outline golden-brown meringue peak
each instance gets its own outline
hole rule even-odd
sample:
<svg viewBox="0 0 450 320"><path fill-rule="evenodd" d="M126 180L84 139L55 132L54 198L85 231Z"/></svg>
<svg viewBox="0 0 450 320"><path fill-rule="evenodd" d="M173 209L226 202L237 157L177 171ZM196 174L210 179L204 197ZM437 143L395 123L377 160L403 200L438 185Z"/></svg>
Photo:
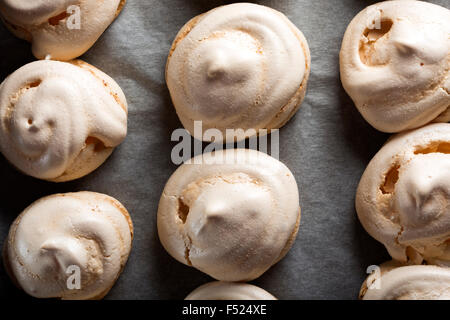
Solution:
<svg viewBox="0 0 450 320"><path fill-rule="evenodd" d="M164 247L174 258L183 263L194 267L218 280L227 281L245 281L257 278L285 255L295 239L300 221L299 195L295 179L287 167L277 160L263 153L254 150L240 149L228 149L205 154L192 159L192 164L184 164L176 170L167 183L160 200L157 219L159 237Z"/></svg>
<svg viewBox="0 0 450 320"><path fill-rule="evenodd" d="M264 6L246 3L237 3L216 8L189 21L179 32L173 44L167 63L166 80L178 115L184 127L194 136L194 121L202 121L203 129L215 128L222 132L223 137L235 138L226 134L226 129L272 129L281 127L295 113L304 97L310 69L310 55L308 45L303 35L282 13ZM236 138L240 140L253 134L244 132ZM201 139L205 137L195 137Z"/></svg>
<svg viewBox="0 0 450 320"><path fill-rule="evenodd" d="M251 284L230 282L214 281L203 285L197 288L188 295L184 300L277 300L275 297L263 289Z"/></svg>
<svg viewBox="0 0 450 320"><path fill-rule="evenodd" d="M21 171L36 178L54 181L66 181L82 177L100 166L117 146L124 140L127 130L127 104L123 92L113 79L97 69L79 60L70 63L44 60L30 63L22 67L9 76L0 86L0 149L6 158Z"/></svg>
<svg viewBox="0 0 450 320"><path fill-rule="evenodd" d="M431 124L422 128L396 135L388 141L370 162L361 179L356 196L356 208L360 220L365 229L376 239L384 244L393 258L399 261L420 264L423 260L437 264L450 264L450 124Z"/></svg>
<svg viewBox="0 0 450 320"><path fill-rule="evenodd" d="M98 299L106 295L115 282L125 265L130 251L133 232L131 219L126 209L116 200L106 195L90 192L76 192L78 193L57 194L40 199L28 207L15 221L12 225L4 249L4 260L6 268L17 285L30 295L39 298L85 299ZM79 287L70 287L77 284L69 278L76 268L79 270Z"/></svg>
<svg viewBox="0 0 450 320"><path fill-rule="evenodd" d="M450 268L437 266L425 265L403 266L397 263L388 262L380 266L380 271L372 273L363 284L359 295L360 299L367 300L450 300Z"/></svg>
<svg viewBox="0 0 450 320"><path fill-rule="evenodd" d="M67 61L79 57L91 47L117 16L123 7L126 0L109 0L105 1L91 0L9 0L0 0L0 15L5 24L15 35L32 43L33 54L39 59L43 59L49 55L51 59Z"/></svg>
<svg viewBox="0 0 450 320"><path fill-rule="evenodd" d="M420 1L401 0L381 2L370 6L359 13L348 26L343 41L340 56L340 67L342 84L365 119L378 130L386 132L398 132L419 127L431 122L448 122L450 118L450 10L440 6Z"/></svg>

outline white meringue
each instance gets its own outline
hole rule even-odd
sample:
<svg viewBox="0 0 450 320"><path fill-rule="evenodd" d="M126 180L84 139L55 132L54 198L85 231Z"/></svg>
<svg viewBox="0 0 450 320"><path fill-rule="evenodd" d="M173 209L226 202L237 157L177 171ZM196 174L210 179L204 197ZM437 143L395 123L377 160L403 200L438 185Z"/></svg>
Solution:
<svg viewBox="0 0 450 320"><path fill-rule="evenodd" d="M42 59L49 55L55 60L67 61L79 57L91 47L122 10L126 0L109 0L105 1L91 0L31 0L0 0L0 15L5 24L15 35L32 43L32 52L38 59ZM79 29L76 24L78 17L74 17L72 22L69 18L75 14L79 15ZM75 5L78 9L73 10Z"/></svg>
<svg viewBox="0 0 450 320"><path fill-rule="evenodd" d="M367 300L450 300L450 268L426 265L405 266L401 266L390 263L381 265L381 272L370 275L363 284L360 294L360 299Z"/></svg>
<svg viewBox="0 0 450 320"><path fill-rule="evenodd" d="M4 257L5 265L12 278L24 291L33 296L39 298L88 299L99 299L108 293L124 267L131 249L133 230L131 219L126 209L115 199L106 195L92 192L79 192L75 193L58 194L42 198L31 205L18 217L12 225L4 249ZM70 289L67 284L70 273L68 271L70 266L75 266L80 269L81 281L80 289Z"/></svg>
<svg viewBox="0 0 450 320"><path fill-rule="evenodd" d="M422 126L432 121L439 122L449 122L450 118L450 10L440 6L420 1L406 1L400 0L382 2L369 6L358 14L349 25L344 37L340 54L340 67L342 84L365 119L378 130L386 132L397 132Z"/></svg>
<svg viewBox="0 0 450 320"><path fill-rule="evenodd" d="M376 239L384 244L392 257L399 261L420 264L423 260L435 264L450 265L450 124L442 123L440 124L431 124L422 128L396 135L387 142L375 156L369 164L362 177L356 195L356 209L360 220L365 229Z"/></svg>
<svg viewBox="0 0 450 320"><path fill-rule="evenodd" d="M275 297L263 289L251 284L243 283L224 282L220 281L214 281L203 285L197 288L188 295L184 300L277 300Z"/></svg>
<svg viewBox="0 0 450 320"><path fill-rule="evenodd" d="M22 67L9 76L0 86L0 150L8 160L20 170L27 174L37 178L54 181L66 181L82 177L100 166L117 146L124 140L127 130L127 104L123 92L113 79L97 69L77 59L71 63L52 61L36 61Z"/></svg>
<svg viewBox="0 0 450 320"><path fill-rule="evenodd" d="M299 195L295 178L286 166L277 160L263 153L254 150L240 149L228 149L205 154L192 159L193 164L184 164L176 170L167 183L160 200L157 220L159 237L166 250L176 259L182 263L194 267L218 280L227 281L245 281L257 278L285 255L295 239L300 221ZM204 160L202 164L197 164L200 160Z"/></svg>
<svg viewBox="0 0 450 320"><path fill-rule="evenodd" d="M246 130L273 129L281 127L294 115L303 99L310 70L310 55L307 42L303 35L282 13L264 6L246 3L237 3L216 8L189 21L180 31L174 41L167 61L166 80L178 115L184 127L194 136L194 121L202 121L203 129L215 128L220 130L224 138L241 140L256 133L250 131L238 133L236 139L234 134L226 134L226 129L240 129ZM198 136L200 140L206 137Z"/></svg>

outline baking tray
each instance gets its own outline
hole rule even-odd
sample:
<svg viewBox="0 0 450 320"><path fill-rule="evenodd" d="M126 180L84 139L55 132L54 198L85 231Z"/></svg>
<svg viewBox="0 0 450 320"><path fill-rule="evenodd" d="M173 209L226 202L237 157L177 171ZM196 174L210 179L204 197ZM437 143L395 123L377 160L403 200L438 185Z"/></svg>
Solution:
<svg viewBox="0 0 450 320"><path fill-rule="evenodd" d="M278 1L254 1L285 13L307 38L312 56L312 67L306 97L299 111L280 131L280 160L286 164L295 175L299 188L302 210L302 220L297 240L285 258L252 283L262 287L281 299L356 299L368 265L381 263L389 259L386 250L363 230L357 218L354 206L355 191L361 175L369 161L389 136L374 129L364 121L340 85L338 57L342 38L349 21L362 9L375 1L342 0L336 1L320 0ZM0 241L4 241L11 223L24 208L41 197L55 193L87 190L105 193L119 199L131 213L136 228L132 251L125 270L105 299L182 299L194 288L211 280L208 276L171 258L162 247L157 236L156 217L159 198L167 180L177 167L171 161L171 151L176 142L171 142L171 131L182 127L175 113L164 78L165 63L171 43L179 29L192 17L215 7L232 1L186 0L128 0L123 12L93 47L81 58L99 68L114 78L125 92L129 105L128 135L125 141L101 167L86 177L72 182L56 184L24 176L13 168L0 155ZM0 80L21 66L33 60L29 44L14 37L1 24L0 29ZM0 270L0 298L31 299L12 285L1 265ZM450 0L430 1L431 2L450 8Z"/></svg>

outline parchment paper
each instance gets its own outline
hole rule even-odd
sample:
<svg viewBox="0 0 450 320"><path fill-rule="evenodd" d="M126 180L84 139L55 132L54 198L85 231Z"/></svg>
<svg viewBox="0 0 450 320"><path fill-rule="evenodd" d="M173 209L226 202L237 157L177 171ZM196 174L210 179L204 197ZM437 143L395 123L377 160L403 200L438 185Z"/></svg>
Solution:
<svg viewBox="0 0 450 320"><path fill-rule="evenodd" d="M302 210L302 220L297 240L287 257L254 282L281 299L356 299L368 265L383 263L390 258L385 249L365 232L358 221L354 207L355 190L366 165L388 137L369 126L362 118L340 85L338 55L345 28L355 14L374 1L350 0L307 0L299 1L279 0L275 1L255 1L285 13L307 38L312 53L312 68L306 97L299 112L280 131L280 158L294 173L299 186ZM164 69L169 48L178 30L192 17L229 1L190 0L128 0L123 12L93 47L81 58L99 68L114 78L125 92L129 105L128 135L125 141L99 169L84 178L69 183L55 184L24 176L13 168L0 155L0 242L4 241L11 223L24 208L41 197L55 193L87 190L105 193L116 198L124 204L132 215L135 227L135 236L132 250L126 268L106 299L183 299L192 289L212 279L195 269L182 265L168 255L159 242L156 229L156 215L159 198L166 181L177 167L170 160L171 149L177 143L169 141L172 131L181 126L171 102L164 78ZM0 25L0 81L19 67L33 60L28 43L17 39ZM0 271L0 297L30 299L23 293L14 287L1 266ZM450 0L440 0L431 2L450 7Z"/></svg>

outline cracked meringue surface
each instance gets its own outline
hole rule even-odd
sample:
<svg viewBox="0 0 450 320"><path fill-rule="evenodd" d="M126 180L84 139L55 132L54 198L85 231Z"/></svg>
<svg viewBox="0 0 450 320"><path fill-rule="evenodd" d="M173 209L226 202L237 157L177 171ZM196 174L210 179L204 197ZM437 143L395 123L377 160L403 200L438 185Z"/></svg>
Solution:
<svg viewBox="0 0 450 320"><path fill-rule="evenodd" d="M194 267L218 280L227 281L245 281L257 278L287 254L296 236L300 221L300 211L298 190L294 176L284 164L266 154L254 150L244 149L228 149L200 155L179 167L167 182L159 203L157 222L159 237L164 248L179 262Z"/></svg>
<svg viewBox="0 0 450 320"><path fill-rule="evenodd" d="M450 268L437 266L425 265L404 266L395 262L388 262L380 265L380 272L371 274L363 284L360 293L359 298L363 300L450 300Z"/></svg>
<svg viewBox="0 0 450 320"><path fill-rule="evenodd" d="M450 122L450 10L437 5L419 1L401 0L382 2L369 6L358 14L349 25L343 39L340 55L340 73L343 86L364 118L376 129L386 132L398 132L419 127L431 122Z"/></svg>
<svg viewBox="0 0 450 320"><path fill-rule="evenodd" d="M381 149L370 162L363 175L359 184L356 196L356 208L360 221L369 234L384 244L392 257L399 261L420 264L424 260L431 264L450 265L450 124L443 123L428 125L419 129L406 132L393 136Z"/></svg>
<svg viewBox="0 0 450 320"><path fill-rule="evenodd" d="M43 60L30 63L22 67L6 78L0 86L0 150L7 159L22 172L37 178L57 182L73 180L82 177L99 167L125 138L127 131L127 103L123 92L114 80L96 68L80 60L75 60L69 63Z"/></svg>
<svg viewBox="0 0 450 320"><path fill-rule="evenodd" d="M203 136L195 136L194 121L202 121L203 130L215 128L229 141L240 140L257 134L259 129L276 129L284 125L296 112L304 98L310 70L310 54L307 42L303 35L285 15L273 9L264 6L246 3L237 3L216 8L192 19L181 29L174 41L168 57L166 71L166 81L177 113L183 125L192 135L201 140L207 138ZM243 129L238 135L227 133L225 129Z"/></svg>
<svg viewBox="0 0 450 320"><path fill-rule="evenodd" d="M242 283L215 281L203 285L197 288L188 295L184 300L277 300L276 298L265 290L254 285Z"/></svg>
<svg viewBox="0 0 450 320"><path fill-rule="evenodd" d="M67 61L79 57L89 49L118 15L125 4L126 0L110 0L106 1L92 0L0 0L0 14L1 18L10 31L18 37L31 42L32 46L32 51L36 58L43 59L48 56L55 60Z"/></svg>
<svg viewBox="0 0 450 320"><path fill-rule="evenodd" d="M38 298L55 298L81 300L88 299L99 299L106 295L118 278L126 263L130 251L133 234L133 227L131 218L124 206L115 199L106 195L92 192L76 192L78 193L55 194L36 201L23 211L13 223L4 246L3 258L6 269L14 282L28 294ZM72 273L68 267L75 266L80 269L80 289L68 287L69 278Z"/></svg>

